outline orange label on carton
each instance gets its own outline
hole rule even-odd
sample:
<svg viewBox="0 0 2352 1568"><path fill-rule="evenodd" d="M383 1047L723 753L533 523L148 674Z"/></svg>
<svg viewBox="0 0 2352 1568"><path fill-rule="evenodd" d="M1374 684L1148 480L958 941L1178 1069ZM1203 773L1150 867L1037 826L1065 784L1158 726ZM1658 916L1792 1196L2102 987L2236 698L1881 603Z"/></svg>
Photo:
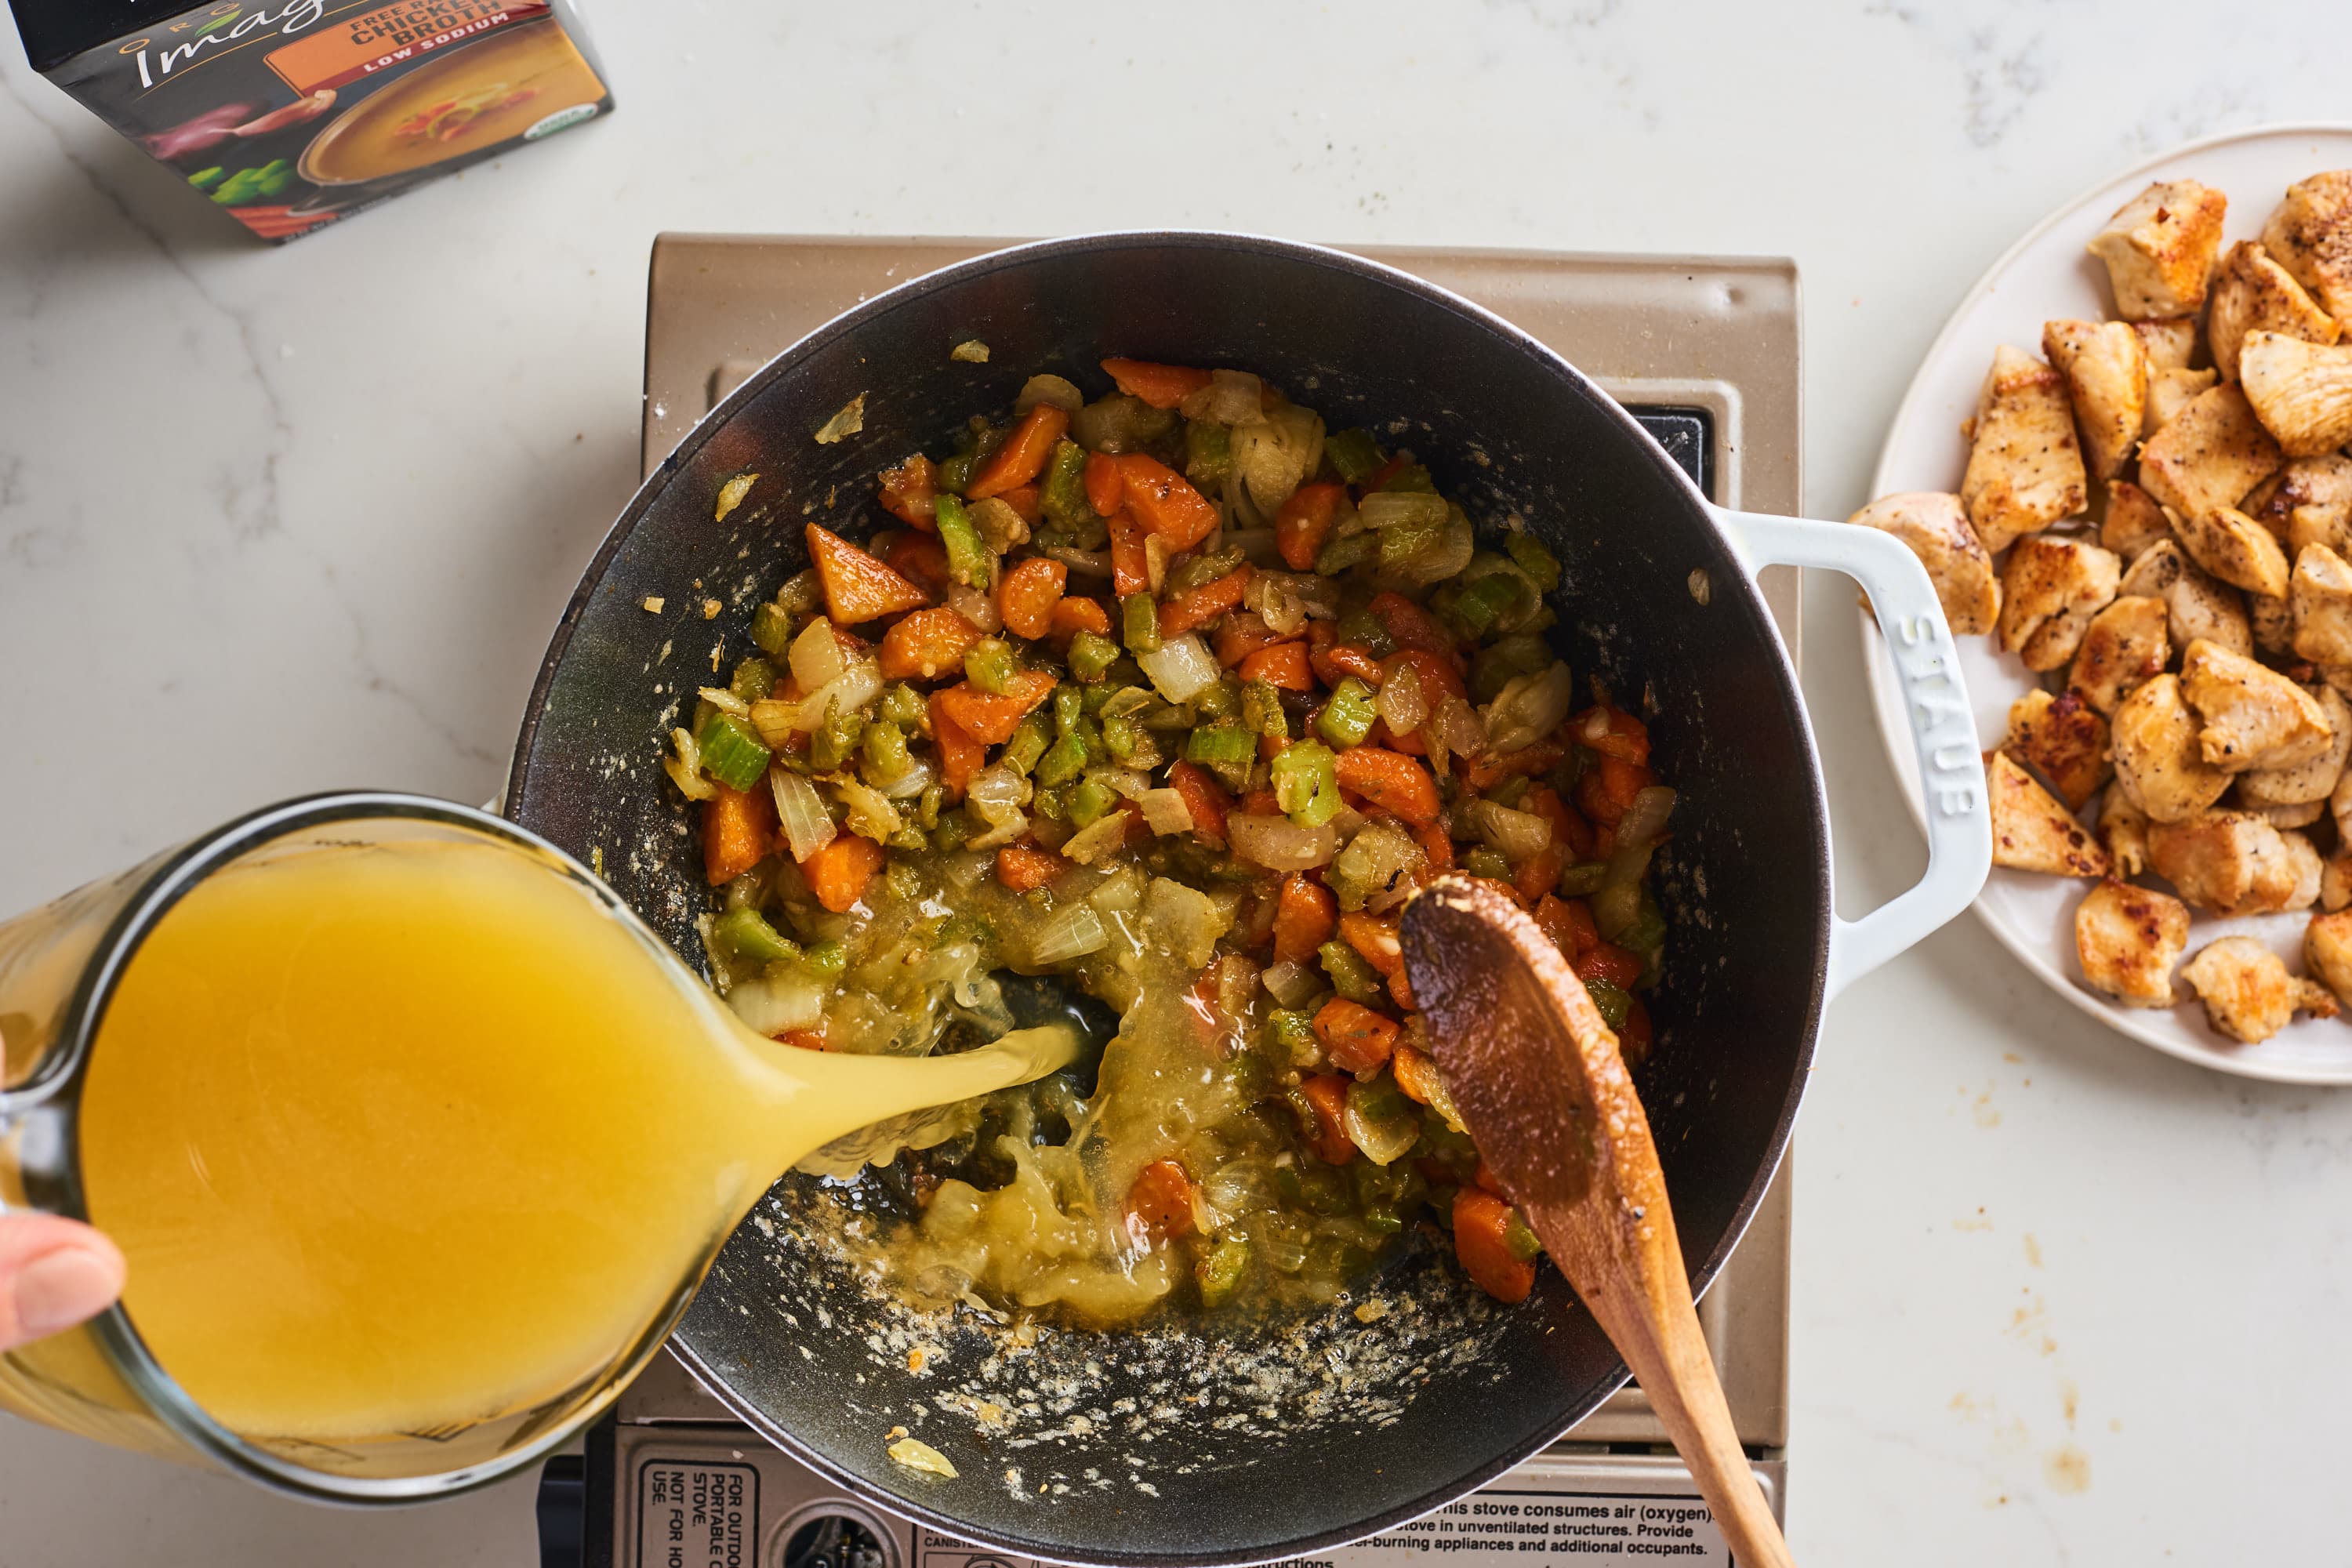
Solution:
<svg viewBox="0 0 2352 1568"><path fill-rule="evenodd" d="M549 13L548 0L510 0L503 5L486 0L398 0L394 3L331 25L265 57L269 67L299 97L337 87L396 68L449 46L464 43L510 23L530 19Z"/></svg>

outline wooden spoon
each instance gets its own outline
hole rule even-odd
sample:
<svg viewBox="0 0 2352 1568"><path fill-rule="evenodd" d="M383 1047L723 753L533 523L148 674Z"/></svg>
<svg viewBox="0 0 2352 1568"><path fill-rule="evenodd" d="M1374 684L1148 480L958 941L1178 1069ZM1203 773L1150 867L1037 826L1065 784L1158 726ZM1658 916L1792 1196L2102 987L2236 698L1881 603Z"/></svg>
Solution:
<svg viewBox="0 0 2352 1568"><path fill-rule="evenodd" d="M1786 1543L1742 1451L1697 1318L1648 1122L1612 1032L1559 950L1494 883L1452 873L1435 880L1404 910L1400 934L1411 989L1428 1024L1439 1068L1482 1156L1632 1371L1697 1482L1738 1563L1757 1568L1794 1568Z"/></svg>

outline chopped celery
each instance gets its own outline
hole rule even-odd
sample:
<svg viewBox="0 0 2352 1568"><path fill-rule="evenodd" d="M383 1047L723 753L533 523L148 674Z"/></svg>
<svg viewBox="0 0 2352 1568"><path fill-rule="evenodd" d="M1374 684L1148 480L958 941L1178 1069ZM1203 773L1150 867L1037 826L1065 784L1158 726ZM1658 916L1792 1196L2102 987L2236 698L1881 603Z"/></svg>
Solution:
<svg viewBox="0 0 2352 1568"><path fill-rule="evenodd" d="M1531 782L1525 774L1515 774L1499 782L1484 795L1483 799L1517 810L1531 785Z"/></svg>
<svg viewBox="0 0 2352 1568"><path fill-rule="evenodd" d="M943 489L935 499L934 522L948 559L950 574L957 581L978 591L988 588L991 579L991 557L962 500Z"/></svg>
<svg viewBox="0 0 2352 1568"><path fill-rule="evenodd" d="M945 797L942 787L935 783L923 790L918 799L917 818L921 826L927 830L937 826Z"/></svg>
<svg viewBox="0 0 2352 1568"><path fill-rule="evenodd" d="M879 718L904 730L917 730L922 726L927 713L927 703L922 694L907 682L897 682L886 689L877 710Z"/></svg>
<svg viewBox="0 0 2352 1568"><path fill-rule="evenodd" d="M1229 721L1214 721L1197 727L1192 731L1186 746L1186 759L1201 765L1240 764L1246 766L1256 755L1256 737L1241 724Z"/></svg>
<svg viewBox="0 0 2352 1568"><path fill-rule="evenodd" d="M1436 487L1429 469L1423 464L1407 464L1389 476L1379 488L1382 492L1406 492L1436 493Z"/></svg>
<svg viewBox="0 0 2352 1568"><path fill-rule="evenodd" d="M1289 739L1287 714L1282 704L1280 690L1268 681L1258 679L1247 683L1243 689L1242 719L1244 725L1262 736L1276 739Z"/></svg>
<svg viewBox="0 0 2352 1568"><path fill-rule="evenodd" d="M1352 485L1360 482L1378 470L1384 461L1377 443L1370 432L1359 426L1332 433L1325 440L1324 455L1344 482Z"/></svg>
<svg viewBox="0 0 2352 1568"><path fill-rule="evenodd" d="M1246 557L1239 548L1230 548L1208 553L1186 556L1168 571L1161 591L1162 596L1171 600L1229 574L1244 564Z"/></svg>
<svg viewBox="0 0 2352 1568"><path fill-rule="evenodd" d="M1222 484L1232 470L1230 431L1225 426L1206 421L1187 421L1185 434L1186 451L1184 471L1186 479L1197 486Z"/></svg>
<svg viewBox="0 0 2352 1568"><path fill-rule="evenodd" d="M837 978L845 971L847 952L841 942L828 940L815 942L808 946L799 961L802 966L822 978Z"/></svg>
<svg viewBox="0 0 2352 1568"><path fill-rule="evenodd" d="M1441 518L1402 521L1380 531L1378 549L1381 566L1394 571L1422 553L1440 548L1446 542L1448 523Z"/></svg>
<svg viewBox="0 0 2352 1568"><path fill-rule="evenodd" d="M1202 689L1192 700L1192 711L1201 719L1226 719L1238 717L1242 711L1241 687L1236 679L1228 676Z"/></svg>
<svg viewBox="0 0 2352 1568"><path fill-rule="evenodd" d="M1086 748L1087 764L1091 766L1102 764L1109 760L1109 752L1098 724L1094 720L1082 718L1073 731L1073 734Z"/></svg>
<svg viewBox="0 0 2352 1568"><path fill-rule="evenodd" d="M782 605L772 602L761 604L754 612L751 629L753 641L769 658L785 658L793 636L793 616Z"/></svg>
<svg viewBox="0 0 2352 1568"><path fill-rule="evenodd" d="M1536 608L1528 584L1515 572L1498 570L1465 585L1451 605L1451 617L1471 636L1477 638Z"/></svg>
<svg viewBox="0 0 2352 1568"><path fill-rule="evenodd" d="M1035 765L1034 776L1037 784L1045 786L1058 786L1076 777L1086 765L1087 752L1084 736L1073 730L1064 734L1043 755Z"/></svg>
<svg viewBox="0 0 2352 1568"><path fill-rule="evenodd" d="M1637 910L1633 921L1622 927L1612 940L1617 944L1646 958L1662 947L1667 933L1666 922L1661 910L1644 889L1641 893Z"/></svg>
<svg viewBox="0 0 2352 1568"><path fill-rule="evenodd" d="M939 493L960 496L969 483L977 460L977 454L966 452L955 455L936 464L934 482Z"/></svg>
<svg viewBox="0 0 2352 1568"><path fill-rule="evenodd" d="M1068 654L1068 662L1072 675L1080 682L1090 683L1101 680L1104 675L1120 658L1120 647L1107 637L1087 629L1081 629L1073 637Z"/></svg>
<svg viewBox="0 0 2352 1568"><path fill-rule="evenodd" d="M1096 520L1086 496L1083 477L1087 453L1075 442L1065 438L1056 443L1042 480L1039 502L1042 515L1056 527L1076 532Z"/></svg>
<svg viewBox="0 0 2352 1568"><path fill-rule="evenodd" d="M950 852L961 848L972 835L972 825L968 816L961 811L942 814L931 834L931 842L935 849L943 852Z"/></svg>
<svg viewBox="0 0 2352 1568"><path fill-rule="evenodd" d="M1034 710L1023 718L1006 744L1001 757L1019 773L1027 773L1034 767L1049 748L1054 739L1051 721L1041 710Z"/></svg>
<svg viewBox="0 0 2352 1568"><path fill-rule="evenodd" d="M1484 845L1466 851L1463 858L1463 868L1472 875L1504 880L1509 879L1511 873L1509 862L1501 853Z"/></svg>
<svg viewBox="0 0 2352 1568"><path fill-rule="evenodd" d="M1517 1260L1523 1263L1533 1263L1541 1254L1543 1245L1515 1207L1508 1214L1504 1238L1507 1248Z"/></svg>
<svg viewBox="0 0 2352 1568"><path fill-rule="evenodd" d="M1606 878L1607 863L1596 861L1565 867L1559 879L1558 890L1562 898L1586 897L1600 890Z"/></svg>
<svg viewBox="0 0 2352 1568"><path fill-rule="evenodd" d="M740 660L730 679L729 690L748 703L767 699L772 695L777 680L775 667L765 658L754 656Z"/></svg>
<svg viewBox="0 0 2352 1568"><path fill-rule="evenodd" d="M1323 944L1318 951L1318 959L1341 997L1362 1004L1374 1004L1386 998L1385 985L1380 974L1351 945L1336 939Z"/></svg>
<svg viewBox="0 0 2352 1568"><path fill-rule="evenodd" d="M861 741L866 772L873 784L886 785L905 776L912 763L906 735L896 724L877 722L866 727Z"/></svg>
<svg viewBox="0 0 2352 1568"><path fill-rule="evenodd" d="M1334 689L1317 720L1317 731L1333 748L1347 749L1361 745L1370 734L1377 718L1372 689L1357 677L1349 676Z"/></svg>
<svg viewBox="0 0 2352 1568"><path fill-rule="evenodd" d="M704 772L734 789L746 792L761 782L766 772L772 754L746 718L716 710L702 724L696 737Z"/></svg>
<svg viewBox="0 0 2352 1568"><path fill-rule="evenodd" d="M1121 600L1122 636L1126 647L1136 654L1156 652L1161 647L1158 626L1158 608L1149 593L1136 593Z"/></svg>
<svg viewBox="0 0 2352 1568"><path fill-rule="evenodd" d="M974 688L990 694L1002 695L1009 691L1016 670L1013 651L1010 644L999 637L988 637L976 643L964 656L965 677Z"/></svg>
<svg viewBox="0 0 2352 1568"><path fill-rule="evenodd" d="M1504 637L1478 652L1471 669L1470 687L1475 700L1481 704L1491 702L1510 680L1523 675L1537 673L1548 668L1557 656L1541 637L1528 632Z"/></svg>
<svg viewBox="0 0 2352 1568"><path fill-rule="evenodd" d="M1139 748L1147 742L1142 730L1132 720L1119 717L1107 717L1100 721L1100 728L1107 747L1114 757L1123 763L1132 763Z"/></svg>
<svg viewBox="0 0 2352 1568"><path fill-rule="evenodd" d="M1213 1310L1230 1302L1243 1282L1250 1258L1249 1243L1237 1236L1226 1236L1198 1265L1196 1279L1202 1307Z"/></svg>
<svg viewBox="0 0 2352 1568"><path fill-rule="evenodd" d="M887 847L921 853L931 847L925 829L911 824L905 824L890 833L884 841Z"/></svg>
<svg viewBox="0 0 2352 1568"><path fill-rule="evenodd" d="M866 720L860 711L842 712L836 701L829 710L824 723L810 736L810 760L818 772L829 772L841 767L856 748L866 729Z"/></svg>
<svg viewBox="0 0 2352 1568"><path fill-rule="evenodd" d="M1605 1022L1612 1031L1622 1028L1630 1016L1632 999L1629 994L1611 982L1600 979L1585 981L1588 994Z"/></svg>
<svg viewBox="0 0 2352 1568"><path fill-rule="evenodd" d="M1075 731L1084 713L1084 692L1075 688L1065 685L1055 687L1051 699L1056 734L1066 736Z"/></svg>
<svg viewBox="0 0 2352 1568"><path fill-rule="evenodd" d="M801 950L774 929L756 910L747 906L726 911L715 919L710 929L713 943L739 959L762 964L801 957Z"/></svg>
<svg viewBox="0 0 2352 1568"><path fill-rule="evenodd" d="M1340 803L1335 757L1329 748L1310 740L1290 745L1272 760L1272 784L1278 805L1296 825L1307 827L1321 826L1336 815Z"/></svg>
<svg viewBox="0 0 2352 1568"><path fill-rule="evenodd" d="M1360 563L1373 559L1379 550L1379 537L1377 533L1366 531L1346 537L1331 539L1321 547L1313 564L1315 573L1326 576L1337 575Z"/></svg>
<svg viewBox="0 0 2352 1568"><path fill-rule="evenodd" d="M1339 641L1363 647L1377 658L1385 658L1396 651L1396 645L1383 624L1364 606L1359 606L1343 615L1336 624L1335 630Z"/></svg>
<svg viewBox="0 0 2352 1568"><path fill-rule="evenodd" d="M1082 828L1100 819L1117 802L1117 793L1097 779L1088 778L1082 781L1069 792L1066 804L1070 819Z"/></svg>
<svg viewBox="0 0 2352 1568"><path fill-rule="evenodd" d="M1058 822L1067 820L1066 790L1040 785L1033 793L1032 808L1037 816L1047 820Z"/></svg>
<svg viewBox="0 0 2352 1568"><path fill-rule="evenodd" d="M1323 1058L1319 1041L1312 1029L1311 1016L1307 1012L1276 1008L1268 1014L1260 1027L1259 1046L1277 1067L1306 1068L1318 1065Z"/></svg>
<svg viewBox="0 0 2352 1568"><path fill-rule="evenodd" d="M1559 587L1562 578L1562 569L1559 561L1542 542L1529 534L1513 531L1505 539L1505 549L1511 559L1540 592L1549 593Z"/></svg>

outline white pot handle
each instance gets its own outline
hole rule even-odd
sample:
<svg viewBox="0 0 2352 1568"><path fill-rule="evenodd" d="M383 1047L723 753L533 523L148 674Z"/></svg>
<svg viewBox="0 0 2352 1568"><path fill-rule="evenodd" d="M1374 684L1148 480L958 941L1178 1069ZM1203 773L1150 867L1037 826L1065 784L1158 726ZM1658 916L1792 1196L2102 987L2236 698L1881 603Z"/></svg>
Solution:
<svg viewBox="0 0 2352 1568"><path fill-rule="evenodd" d="M1916 885L1857 921L1834 920L1827 990L1831 997L1954 918L1974 900L1989 875L1992 841L1990 807L1971 711L1946 616L1922 563L1902 542L1876 529L1714 509L1717 519L1752 574L1769 563L1826 568L1854 577L1867 593L1903 691L1924 793L1930 856L1927 869Z"/></svg>

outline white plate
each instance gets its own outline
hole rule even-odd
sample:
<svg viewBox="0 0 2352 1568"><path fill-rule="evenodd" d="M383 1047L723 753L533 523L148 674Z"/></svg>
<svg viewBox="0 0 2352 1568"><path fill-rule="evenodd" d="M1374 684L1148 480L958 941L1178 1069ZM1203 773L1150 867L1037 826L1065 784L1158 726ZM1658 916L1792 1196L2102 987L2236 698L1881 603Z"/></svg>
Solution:
<svg viewBox="0 0 2352 1568"><path fill-rule="evenodd" d="M2352 167L2352 124L2261 127L2194 142L2119 174L2049 216L2022 237L1969 289L1934 342L1897 410L1871 485L1873 496L1909 490L1957 490L1968 455L1958 427L1972 412L1995 348L2005 342L2039 354L2042 322L2060 318L2101 319L2112 309L2104 266L2084 249L2114 212L2152 180L2191 176L2231 197L2224 244L2256 237L2288 184L2315 172ZM2217 1070L2279 1081L2352 1085L2352 1026L2304 1017L2260 1046L2239 1046L2211 1029L2193 999L2168 1010L2125 1009L2087 988L2080 980L2073 937L2074 912L2088 884L1996 868L1974 906L1992 933L2054 991L2119 1031L2172 1056ZM1990 636L1957 638L1981 742L1990 747L2005 733L2007 709L2038 681ZM1876 648L1879 632L1866 612L1863 618L1874 704L1891 760L1916 816L1920 808L1916 764L1897 691ZM2300 942L2307 917L2298 913L2227 921L2200 916L2192 931L2190 952L2224 934L2250 934L2263 939L2301 973Z"/></svg>

